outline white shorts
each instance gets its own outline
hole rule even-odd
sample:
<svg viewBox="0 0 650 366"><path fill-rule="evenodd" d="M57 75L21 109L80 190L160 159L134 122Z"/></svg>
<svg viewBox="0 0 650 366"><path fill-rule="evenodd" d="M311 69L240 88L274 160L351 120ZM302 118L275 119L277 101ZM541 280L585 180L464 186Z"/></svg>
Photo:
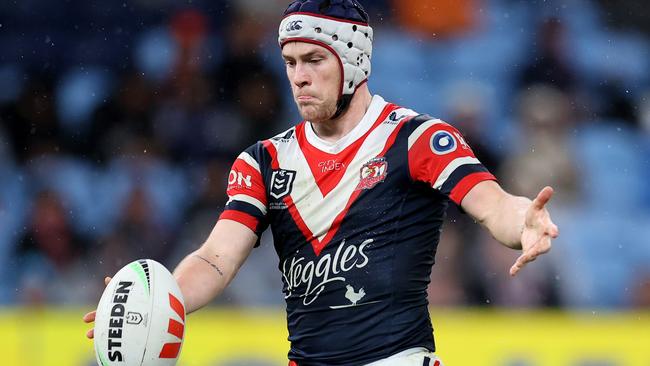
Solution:
<svg viewBox="0 0 650 366"><path fill-rule="evenodd" d="M443 366L442 362L436 355L425 348L418 347L416 348L411 348L388 357L365 365L366 366ZM288 365L291 366L299 366L295 361L290 361Z"/></svg>
<svg viewBox="0 0 650 366"><path fill-rule="evenodd" d="M398 353L383 359L368 364L365 366L444 366L440 360L436 355L425 348L413 348Z"/></svg>

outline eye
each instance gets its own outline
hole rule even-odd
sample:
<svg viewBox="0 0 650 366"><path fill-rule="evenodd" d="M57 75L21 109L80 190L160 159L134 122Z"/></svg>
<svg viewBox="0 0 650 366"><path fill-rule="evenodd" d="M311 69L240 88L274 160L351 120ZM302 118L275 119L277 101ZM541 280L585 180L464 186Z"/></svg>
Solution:
<svg viewBox="0 0 650 366"><path fill-rule="evenodd" d="M285 64L287 67L291 67L295 66L295 61L289 60L285 60Z"/></svg>
<svg viewBox="0 0 650 366"><path fill-rule="evenodd" d="M309 60L310 63L315 64L316 64L322 61L324 59L320 58L313 58Z"/></svg>

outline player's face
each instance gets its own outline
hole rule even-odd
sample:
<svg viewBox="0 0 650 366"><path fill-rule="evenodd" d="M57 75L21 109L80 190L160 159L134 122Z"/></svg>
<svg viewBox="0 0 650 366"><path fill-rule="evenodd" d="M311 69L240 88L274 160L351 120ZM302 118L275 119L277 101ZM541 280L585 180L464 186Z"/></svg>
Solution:
<svg viewBox="0 0 650 366"><path fill-rule="evenodd" d="M323 47L305 42L290 42L283 47L282 54L285 61L287 74L297 106L302 117L311 122L321 122L329 119L334 115L339 94L341 78L339 64L336 56Z"/></svg>

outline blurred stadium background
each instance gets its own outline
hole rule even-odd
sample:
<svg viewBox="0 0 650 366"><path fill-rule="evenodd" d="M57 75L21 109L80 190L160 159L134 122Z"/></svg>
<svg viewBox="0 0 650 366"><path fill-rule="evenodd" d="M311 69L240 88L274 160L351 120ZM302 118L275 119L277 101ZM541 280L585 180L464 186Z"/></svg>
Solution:
<svg viewBox="0 0 650 366"><path fill-rule="evenodd" d="M104 278L135 258L154 258L171 268L205 239L225 202L224 186L231 162L241 149L298 121L277 47L277 24L288 1L142 0L120 1L78 0L0 1L0 340L3 365L94 365L92 342L85 339L81 316L98 302ZM403 0L362 1L370 13L375 35L371 91L399 104L445 119L461 129L477 154L511 192L531 197L546 183L557 189L550 209L562 232L552 251L511 280L506 272L518 254L500 247L464 215L452 209L444 227L429 295L440 356L450 365L538 366L650 366L650 65L650 15L645 1ZM265 236L261 247L255 250L230 288L209 309L190 316L181 365L286 365L287 347L280 276L270 239Z"/></svg>

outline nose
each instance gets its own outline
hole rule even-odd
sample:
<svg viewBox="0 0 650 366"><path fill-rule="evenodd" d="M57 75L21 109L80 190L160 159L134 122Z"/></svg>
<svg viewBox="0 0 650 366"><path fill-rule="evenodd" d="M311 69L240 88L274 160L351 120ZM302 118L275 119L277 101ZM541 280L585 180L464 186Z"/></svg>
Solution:
<svg viewBox="0 0 650 366"><path fill-rule="evenodd" d="M294 75L294 79L293 81L295 85L299 87L303 87L311 84L311 78L307 69L306 65L300 62L298 62L295 66Z"/></svg>

